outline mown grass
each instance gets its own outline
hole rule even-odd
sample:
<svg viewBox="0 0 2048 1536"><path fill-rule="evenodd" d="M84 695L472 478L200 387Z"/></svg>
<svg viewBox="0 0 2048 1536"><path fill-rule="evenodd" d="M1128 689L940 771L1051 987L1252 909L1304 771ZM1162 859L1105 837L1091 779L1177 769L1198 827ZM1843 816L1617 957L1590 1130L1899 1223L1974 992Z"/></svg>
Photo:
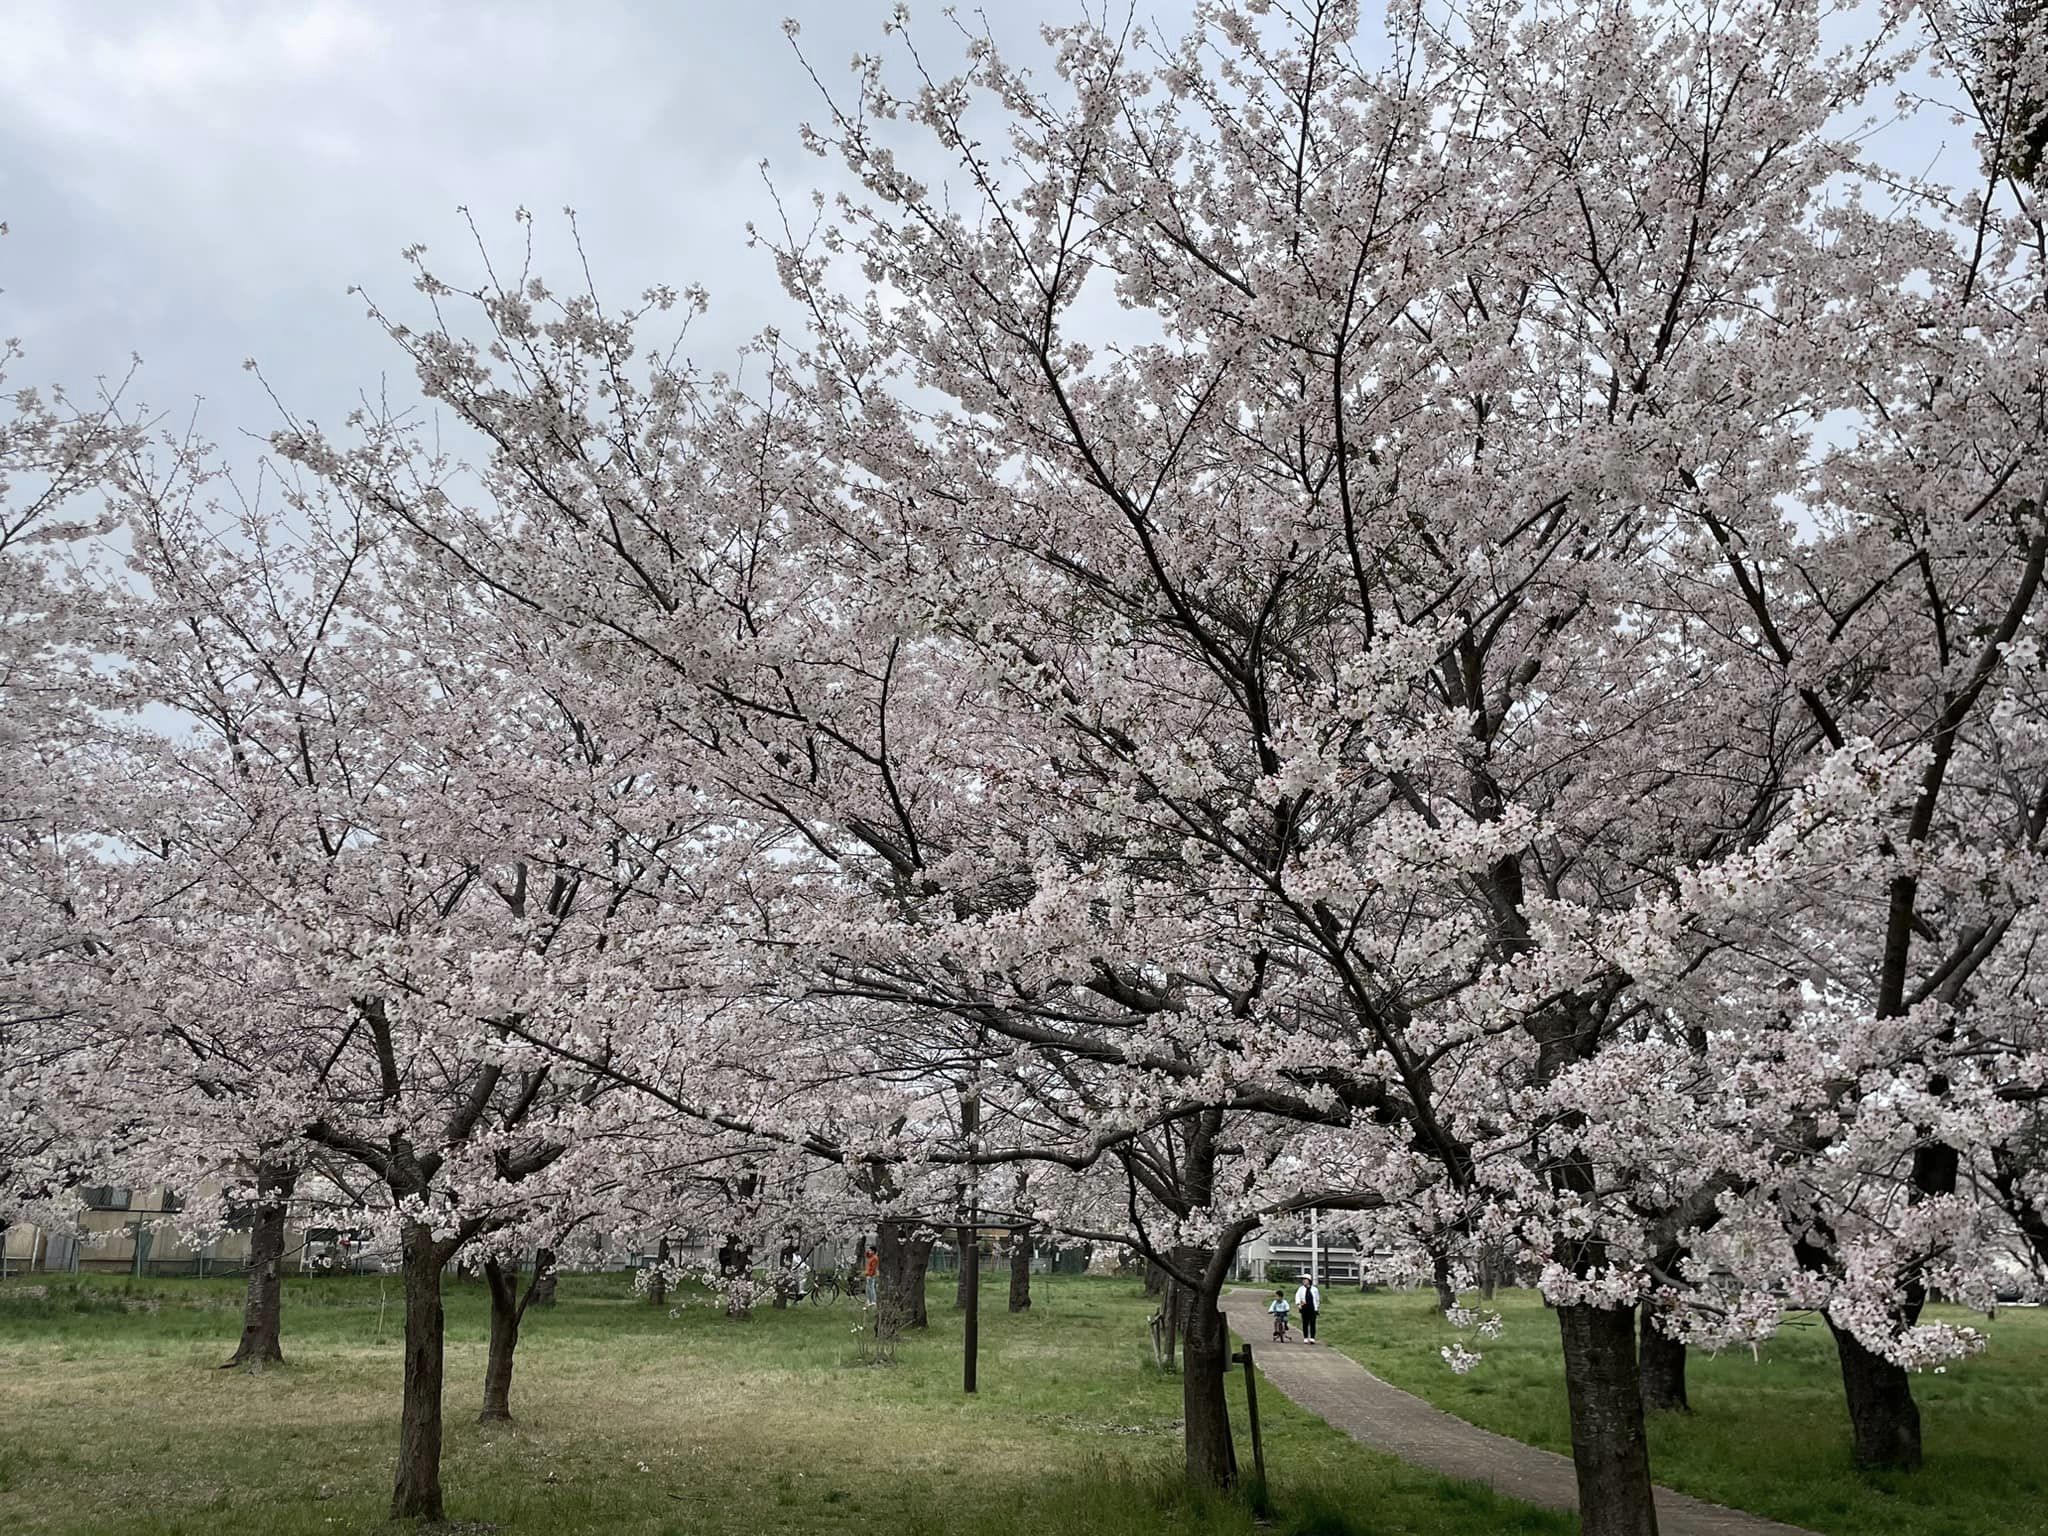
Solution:
<svg viewBox="0 0 2048 1536"><path fill-rule="evenodd" d="M1991 1336L1983 1355L1912 1381L1923 1419L1926 1465L1918 1474L1864 1474L1853 1468L1836 1354L1826 1329L1816 1322L1793 1324L1752 1358L1748 1351L1691 1359L1688 1376L1692 1415L1658 1415L1650 1425L1653 1473L1667 1486L1834 1536L2037 1536L2048 1531L2048 1312L2013 1308L1989 1323L1970 1317ZM1399 1386L1488 1429L1568 1455L1570 1444L1556 1324L1532 1292L1503 1293L1497 1304L1507 1324L1500 1339L1475 1345L1486 1357L1470 1375L1455 1376L1437 1352L1459 1334L1438 1316L1427 1293L1333 1294L1318 1326L1323 1340Z"/></svg>
<svg viewBox="0 0 2048 1536"><path fill-rule="evenodd" d="M1207 1533L1337 1536L1571 1532L1576 1523L1425 1474L1364 1450L1267 1390L1260 1402L1273 1485L1265 1518L1246 1501L1190 1498L1177 1486L1179 1383L1150 1365L1142 1325L1150 1306L1129 1282L1040 1277L1038 1307L1013 1319L993 1286L983 1309L981 1393L968 1401L959 1392L960 1326L946 1284L935 1283L932 1331L907 1341L889 1367L858 1362L850 1306L763 1311L736 1325L702 1304L666 1311L633 1299L617 1277L568 1276L556 1308L530 1313L514 1390L515 1425L477 1426L487 1309L480 1286L450 1285L445 1481L449 1518L464 1530L625 1535L890 1532L890 1536ZM314 1278L286 1284L286 1366L257 1376L218 1370L238 1331L237 1290L225 1282L43 1281L0 1283L0 1532L326 1536L385 1529L400 1366L397 1282Z"/></svg>

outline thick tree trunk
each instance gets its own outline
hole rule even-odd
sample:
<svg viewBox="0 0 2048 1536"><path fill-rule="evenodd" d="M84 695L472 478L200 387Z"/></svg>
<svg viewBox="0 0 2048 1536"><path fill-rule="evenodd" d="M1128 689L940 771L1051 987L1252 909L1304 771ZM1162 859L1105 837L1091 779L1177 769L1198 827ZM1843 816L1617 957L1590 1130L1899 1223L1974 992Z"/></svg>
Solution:
<svg viewBox="0 0 2048 1536"><path fill-rule="evenodd" d="M1557 1308L1562 1338L1582 1536L1656 1536L1657 1524L1649 1467L1640 1376L1637 1367L1634 1310L1572 1305Z"/></svg>
<svg viewBox="0 0 2048 1536"><path fill-rule="evenodd" d="M1228 1490L1237 1484L1237 1470L1225 1385L1229 1362L1229 1333L1214 1292L1187 1292L1183 1299L1184 1356L1182 1373L1187 1477L1193 1484ZM1207 1255L1188 1255L1182 1267L1198 1275L1206 1263Z"/></svg>
<svg viewBox="0 0 2048 1536"><path fill-rule="evenodd" d="M1144 1275L1144 1292L1148 1295L1162 1295L1165 1291L1168 1283L1166 1273L1158 1264L1149 1261L1145 1264Z"/></svg>
<svg viewBox="0 0 2048 1536"><path fill-rule="evenodd" d="M239 1345L226 1367L245 1366L258 1371L266 1364L281 1363L281 1287L287 1211L295 1183L295 1172L287 1167L264 1162L259 1167L244 1310L244 1325Z"/></svg>
<svg viewBox="0 0 2048 1536"><path fill-rule="evenodd" d="M1640 1307L1639 1358L1643 1405L1647 1412L1691 1412L1686 1381L1687 1345L1663 1333L1653 1321L1656 1309L1653 1301L1645 1300Z"/></svg>
<svg viewBox="0 0 2048 1536"><path fill-rule="evenodd" d="M428 1225L415 1223L407 1227L402 1241L405 1297L405 1351L399 1455L390 1514L392 1519L443 1520L443 1501L439 1475L442 1437L443 1338L442 1280L445 1258Z"/></svg>
<svg viewBox="0 0 2048 1536"><path fill-rule="evenodd" d="M1483 1244L1478 1251L1478 1285L1481 1301L1493 1302L1498 1282L1498 1273L1500 1266L1498 1249L1490 1244Z"/></svg>
<svg viewBox="0 0 2048 1536"><path fill-rule="evenodd" d="M926 1275L933 1238L928 1232L920 1233L904 1223L886 1222L878 1227L879 1302L896 1328L925 1328L929 1326L926 1295Z"/></svg>
<svg viewBox="0 0 2048 1536"><path fill-rule="evenodd" d="M1905 1369L1867 1350L1853 1335L1829 1322L1836 1343L1852 1429L1852 1451L1856 1466L1867 1469L1915 1471L1923 1464L1920 1417Z"/></svg>
<svg viewBox="0 0 2048 1536"><path fill-rule="evenodd" d="M1852 1455L1857 1466L1870 1469L1918 1470L1922 1460L1920 1420L1906 1371L1867 1350L1852 1334L1826 1319L1835 1341L1852 1431ZM1817 1241L1804 1237L1795 1241L1794 1252L1807 1272L1831 1277L1834 1271L1830 1253ZM1918 1288L1909 1286L1899 1321L1915 1322L1925 1298Z"/></svg>
<svg viewBox="0 0 2048 1536"><path fill-rule="evenodd" d="M515 1355L523 1314L518 1285L519 1269L506 1269L492 1258L484 1264L484 1276L490 1292L489 1348L482 1406L478 1422L511 1421L509 1398L512 1381Z"/></svg>
<svg viewBox="0 0 2048 1536"><path fill-rule="evenodd" d="M1033 1250L1032 1239L1028 1233L1020 1232L1013 1235L1011 1244L1008 1310L1014 1314L1031 1308L1031 1265Z"/></svg>

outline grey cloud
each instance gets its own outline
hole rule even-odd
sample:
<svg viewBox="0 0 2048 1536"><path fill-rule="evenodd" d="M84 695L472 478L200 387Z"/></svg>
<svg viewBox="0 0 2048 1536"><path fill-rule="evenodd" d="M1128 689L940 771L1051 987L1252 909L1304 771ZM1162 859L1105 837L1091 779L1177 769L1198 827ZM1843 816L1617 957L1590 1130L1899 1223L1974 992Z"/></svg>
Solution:
<svg viewBox="0 0 2048 1536"><path fill-rule="evenodd" d="M468 205L496 249L516 247L515 207L533 208L543 269L560 274L566 251L561 206L576 206L603 292L624 296L655 282L707 285L715 308L697 332L706 359L726 352L781 309L765 255L745 249L744 222L770 213L756 165L771 160L778 185L798 193L831 181L832 168L799 149L797 125L822 109L780 26L786 12L802 22L804 48L834 85L854 52L883 50L887 0L467 5L328 0L308 6L202 3L92 5L21 0L9 7L0 59L0 217L14 229L0 249L0 334L20 334L30 347L28 374L77 386L144 356L144 397L167 408L204 395L204 425L215 435L274 424L274 411L238 364L251 355L294 409L330 421L397 364L347 287L401 299L408 278L397 252L416 240L454 261L469 238L454 208ZM1031 46L1039 22L1076 17L1079 0L1008 1L992 9L1000 36ZM946 59L937 6L919 6L920 34Z"/></svg>

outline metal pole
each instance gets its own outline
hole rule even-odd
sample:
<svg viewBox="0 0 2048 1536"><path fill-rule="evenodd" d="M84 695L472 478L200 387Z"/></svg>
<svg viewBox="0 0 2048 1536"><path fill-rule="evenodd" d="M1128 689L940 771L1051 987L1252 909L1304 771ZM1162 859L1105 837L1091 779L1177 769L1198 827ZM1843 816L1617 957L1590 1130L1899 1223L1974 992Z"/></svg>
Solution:
<svg viewBox="0 0 2048 1536"><path fill-rule="evenodd" d="M979 1263L979 1126L980 1112L979 1065L978 1058L962 1098L961 1122L969 1156L966 1196L967 1218L962 1234L962 1279L966 1292L963 1347L963 1392L975 1395L978 1355ZM981 1041L977 1032L977 1049Z"/></svg>
<svg viewBox="0 0 2048 1536"><path fill-rule="evenodd" d="M978 1344L979 1270L979 1235L977 1226L973 1224L976 1213L970 1212L970 1224L962 1254L966 1292L964 1328L964 1392L971 1395L976 1393Z"/></svg>
<svg viewBox="0 0 2048 1536"><path fill-rule="evenodd" d="M1311 1260L1309 1272L1310 1285L1319 1285L1321 1276L1319 1230L1319 1208L1311 1208Z"/></svg>

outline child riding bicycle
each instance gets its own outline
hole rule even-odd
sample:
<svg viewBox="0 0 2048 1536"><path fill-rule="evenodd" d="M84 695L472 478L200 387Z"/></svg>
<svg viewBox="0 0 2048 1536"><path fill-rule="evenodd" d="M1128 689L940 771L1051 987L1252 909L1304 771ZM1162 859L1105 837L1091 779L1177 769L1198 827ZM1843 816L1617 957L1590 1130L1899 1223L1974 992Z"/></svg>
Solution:
<svg viewBox="0 0 2048 1536"><path fill-rule="evenodd" d="M1283 1290L1275 1290L1273 1299L1266 1309L1273 1317L1273 1340L1284 1341L1287 1335L1290 1307Z"/></svg>

